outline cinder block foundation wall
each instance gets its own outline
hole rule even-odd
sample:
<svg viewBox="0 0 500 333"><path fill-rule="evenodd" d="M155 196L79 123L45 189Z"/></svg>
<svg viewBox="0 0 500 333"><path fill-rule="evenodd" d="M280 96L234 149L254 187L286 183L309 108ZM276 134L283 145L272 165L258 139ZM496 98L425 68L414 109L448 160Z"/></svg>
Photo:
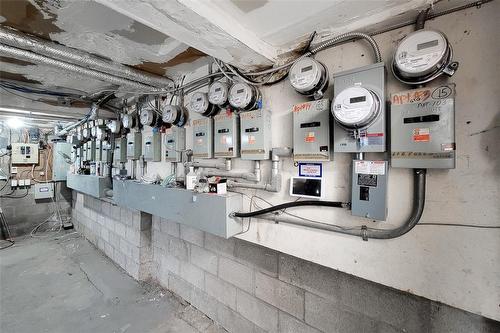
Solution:
<svg viewBox="0 0 500 333"><path fill-rule="evenodd" d="M403 292L234 238L228 240L147 214L117 206L107 201L98 200L81 194L75 194L73 202L73 214L78 230L102 251L135 278L141 280L152 279L190 303L230 332L240 333L253 332L313 333L350 332L437 332L474 332L491 333L500 331L500 323L439 303ZM391 267L387 267L387 274L391 274Z"/></svg>

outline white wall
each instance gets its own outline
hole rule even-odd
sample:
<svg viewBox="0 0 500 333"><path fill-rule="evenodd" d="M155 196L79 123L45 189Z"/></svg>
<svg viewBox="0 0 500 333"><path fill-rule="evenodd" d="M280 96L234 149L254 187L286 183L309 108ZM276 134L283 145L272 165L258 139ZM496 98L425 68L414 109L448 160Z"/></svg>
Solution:
<svg viewBox="0 0 500 333"><path fill-rule="evenodd" d="M327 232L254 220L248 232L239 237L244 239L326 266L386 285L495 319L500 321L500 229L482 229L447 227L419 226L403 237L392 240L372 240L365 242L358 238ZM442 222L500 225L500 110L500 89L498 84L500 44L496 33L500 10L500 3L494 2L483 6L479 11L475 8L445 16L428 22L427 27L444 31L453 45L456 59L461 63L458 72L450 81L457 84L456 119L457 167L453 170L428 170L426 207L421 222ZM404 169L391 169L389 185L389 214L387 222L377 223L351 216L349 212L337 209L303 208L292 210L297 214L326 222L350 226L368 224L372 227L390 228L401 224L410 213L412 196L412 171ZM273 112L273 147L292 146L292 116L290 110L293 104L305 101L285 82L263 89L263 104ZM332 73L369 64L373 59L371 51L363 42L354 42L317 54L317 59L325 63ZM333 162L324 163L324 176L327 188L327 200L350 200L350 155L336 153ZM385 61L388 65L396 43L413 29L409 27L376 36ZM277 194L257 192L258 195L274 203L279 203L293 200L287 194L286 180L298 172L289 158L282 163L284 176L283 191ZM170 166L163 162L148 164L148 176L158 173L163 176L170 173ZM389 73L387 83L387 94L407 89L392 78ZM234 164L235 168L250 168L250 163L237 160ZM264 181L268 176L271 162L263 162ZM368 158L384 158L383 154L369 154ZM187 135L190 148L192 131L188 127ZM193 75L199 76L205 68ZM333 86L327 91L332 94Z"/></svg>

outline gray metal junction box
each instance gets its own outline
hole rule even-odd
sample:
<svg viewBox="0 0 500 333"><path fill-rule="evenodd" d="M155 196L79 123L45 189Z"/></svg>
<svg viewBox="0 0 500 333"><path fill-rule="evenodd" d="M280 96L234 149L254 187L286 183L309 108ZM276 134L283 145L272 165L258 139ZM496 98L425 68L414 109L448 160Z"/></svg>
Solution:
<svg viewBox="0 0 500 333"><path fill-rule="evenodd" d="M239 143L240 139L239 116L233 112L225 112L223 109L220 114L214 116L214 157L222 157L226 158L237 157L239 156Z"/></svg>
<svg viewBox="0 0 500 333"><path fill-rule="evenodd" d="M196 119L192 120L193 132L193 152L192 156L195 158L213 158L213 119L204 117L205 118Z"/></svg>
<svg viewBox="0 0 500 333"><path fill-rule="evenodd" d="M186 132L185 128L173 126L167 129L163 135L163 144L164 150L165 160L171 162L182 162L182 151L186 149Z"/></svg>
<svg viewBox="0 0 500 333"><path fill-rule="evenodd" d="M271 112L268 110L259 109L253 111L243 112L240 114L241 158L243 160L265 160L270 159L272 138L271 135Z"/></svg>
<svg viewBox="0 0 500 333"><path fill-rule="evenodd" d="M388 161L382 161L354 160L352 172L352 198L351 203L352 215L383 221L387 218L387 189Z"/></svg>

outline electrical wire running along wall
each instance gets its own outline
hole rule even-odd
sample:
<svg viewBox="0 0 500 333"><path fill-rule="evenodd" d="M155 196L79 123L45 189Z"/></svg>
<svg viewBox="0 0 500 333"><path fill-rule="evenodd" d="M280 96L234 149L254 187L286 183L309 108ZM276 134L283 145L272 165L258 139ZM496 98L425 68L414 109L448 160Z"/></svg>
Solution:
<svg viewBox="0 0 500 333"><path fill-rule="evenodd" d="M263 246L373 281L492 318L499 321L500 288L498 277L500 273L500 229L469 227L484 225L499 226L500 217L499 196L500 139L498 106L497 73L483 68L498 68L500 64L496 52L497 42L490 32L496 28L500 2L491 2L478 9L474 7L426 21L426 28L443 31L453 46L455 59L460 62L460 68L452 78L439 78L430 84L456 83L456 117L455 126L457 149L456 169L449 170L427 170L425 209L419 223L412 230L401 237L391 240L370 240L364 243L360 237L355 237L252 218L243 220L247 232L237 237ZM411 214L413 179L412 170L390 168L388 179L388 222L375 222L352 216L348 210L317 207L287 208L286 213L332 225L337 224L346 228L366 225L370 228L394 229ZM274 85L259 87L263 97L263 107L272 111L272 147L292 147L292 106L307 100L294 91L286 79ZM331 99L335 83L332 79L335 73L373 63L372 49L362 40L318 52L315 58L328 68L332 84L324 96ZM346 202L350 200L351 154L335 153L332 162L323 163L323 184L327 190L324 200ZM290 158L283 158L281 162L282 189L277 193L239 189L244 195L244 211L261 209L269 206L292 201L286 181L299 173ZM374 36L387 69L390 65L395 47L401 39L414 30L412 25ZM146 177L152 180L157 173L163 178L172 174L168 162L148 162ZM386 94L412 89L401 83L387 72ZM234 158L233 170L253 170L253 163ZM260 166L264 183L271 170L271 161L263 161ZM206 74L208 68L202 68L186 78L186 82ZM191 126L186 128L187 148L193 147ZM366 160L384 159L384 154L366 153ZM146 127L142 134L146 135L152 130ZM189 93L185 99L187 105L190 99ZM450 224L470 225L465 227ZM132 169L129 162L129 174Z"/></svg>

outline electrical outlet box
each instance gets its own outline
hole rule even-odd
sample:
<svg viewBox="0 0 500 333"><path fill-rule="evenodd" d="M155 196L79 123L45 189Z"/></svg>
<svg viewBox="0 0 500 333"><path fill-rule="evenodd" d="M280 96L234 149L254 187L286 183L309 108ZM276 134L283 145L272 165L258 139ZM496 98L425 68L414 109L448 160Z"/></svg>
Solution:
<svg viewBox="0 0 500 333"><path fill-rule="evenodd" d="M31 179L25 179L24 182L24 186L27 187L31 186Z"/></svg>
<svg viewBox="0 0 500 333"><path fill-rule="evenodd" d="M16 179L11 179L10 186L12 188L16 188L18 185L18 180Z"/></svg>
<svg viewBox="0 0 500 333"><path fill-rule="evenodd" d="M142 134L139 132L133 132L127 134L127 158L132 160L136 160L139 159L142 153Z"/></svg>
<svg viewBox="0 0 500 333"><path fill-rule="evenodd" d="M241 160L265 160L270 159L271 149L272 149L271 128L271 112L268 110L259 109L254 111L242 112L240 115L240 128Z"/></svg>
<svg viewBox="0 0 500 333"><path fill-rule="evenodd" d="M374 64L342 72L334 75L334 91L335 99L332 105L332 112L342 118L344 124L340 123L338 117L334 122L334 151L351 153L366 152L386 152L385 78L385 71L384 62Z"/></svg>
<svg viewBox="0 0 500 333"><path fill-rule="evenodd" d="M146 161L161 162L161 136L159 132L155 131L145 136L143 150L144 158Z"/></svg>
<svg viewBox="0 0 500 333"><path fill-rule="evenodd" d="M35 200L53 198L54 196L54 183L48 182L50 183L35 183L33 195Z"/></svg>
<svg viewBox="0 0 500 333"><path fill-rule="evenodd" d="M67 163L74 160L72 157L72 144L65 142L55 142L53 145L52 173L52 181L65 181L67 176L66 176L69 169L71 163Z"/></svg>
<svg viewBox="0 0 500 333"><path fill-rule="evenodd" d="M12 143L11 164L38 164L39 160L39 148L38 144L18 143Z"/></svg>
<svg viewBox="0 0 500 333"><path fill-rule="evenodd" d="M113 158L113 162L116 163L123 163L127 162L127 140L125 137L115 138L115 144Z"/></svg>
<svg viewBox="0 0 500 333"><path fill-rule="evenodd" d="M18 179L18 186L20 187L24 187L25 185L25 181L24 179L20 179L19 181Z"/></svg>
<svg viewBox="0 0 500 333"><path fill-rule="evenodd" d="M18 168L16 167L11 167L11 171L10 169L11 174L17 174L18 172Z"/></svg>
<svg viewBox="0 0 500 333"><path fill-rule="evenodd" d="M351 205L352 215L359 216L371 219L385 221L387 216L387 191L388 161L382 161L354 160L352 174L352 194Z"/></svg>
<svg viewBox="0 0 500 333"><path fill-rule="evenodd" d="M204 118L192 120L193 134L193 158L213 158L213 118Z"/></svg>
<svg viewBox="0 0 500 333"><path fill-rule="evenodd" d="M222 112L214 117L214 157L222 157L226 158L239 157L239 142L240 138L239 117L235 112Z"/></svg>
<svg viewBox="0 0 500 333"><path fill-rule="evenodd" d="M163 135L163 146L165 147L165 151L164 155L166 161L171 162L182 162L182 151L186 149L186 132L185 128L175 126L171 126L173 127L168 128Z"/></svg>
<svg viewBox="0 0 500 333"><path fill-rule="evenodd" d="M401 168L455 168L456 153L455 140L455 84L450 84L437 87L429 87L405 91L391 95L391 166Z"/></svg>
<svg viewBox="0 0 500 333"><path fill-rule="evenodd" d="M293 117L293 155L294 161L331 161L331 144L332 138L330 134L331 113L330 112L330 102L327 98L315 101L307 102L295 105L292 109Z"/></svg>

